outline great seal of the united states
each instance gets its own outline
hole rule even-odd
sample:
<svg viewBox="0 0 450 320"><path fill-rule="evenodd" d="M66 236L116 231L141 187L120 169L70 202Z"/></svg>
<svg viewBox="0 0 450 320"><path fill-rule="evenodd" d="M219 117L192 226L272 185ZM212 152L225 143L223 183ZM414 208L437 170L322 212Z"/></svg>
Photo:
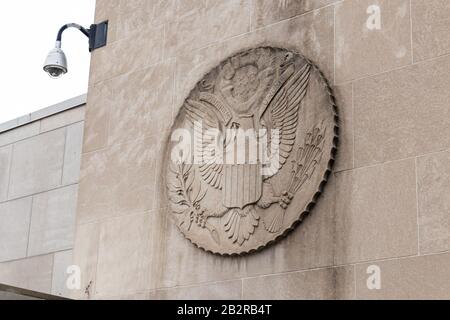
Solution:
<svg viewBox="0 0 450 320"><path fill-rule="evenodd" d="M210 252L223 255L236 255L248 253L261 249L286 235L313 209L328 179L337 149L338 133L338 115L336 103L329 85L317 66L302 55L285 49L270 47L260 47L237 53L223 61L200 80L184 101L171 129L171 135L165 153L165 183L169 210L174 222L185 237L198 247Z"/></svg>

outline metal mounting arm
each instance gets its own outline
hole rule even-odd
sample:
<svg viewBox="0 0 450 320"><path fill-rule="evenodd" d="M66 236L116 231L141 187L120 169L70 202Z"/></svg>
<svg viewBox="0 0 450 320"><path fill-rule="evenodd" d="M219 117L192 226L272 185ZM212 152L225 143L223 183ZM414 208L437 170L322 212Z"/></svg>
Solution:
<svg viewBox="0 0 450 320"><path fill-rule="evenodd" d="M102 47L106 45L107 41L108 21L105 21L98 24L92 24L89 30L80 25L75 23L70 23L63 26L60 29L57 36L56 45L57 48L61 48L62 35L65 30L69 28L75 28L81 31L89 40L89 51L91 52L96 49Z"/></svg>

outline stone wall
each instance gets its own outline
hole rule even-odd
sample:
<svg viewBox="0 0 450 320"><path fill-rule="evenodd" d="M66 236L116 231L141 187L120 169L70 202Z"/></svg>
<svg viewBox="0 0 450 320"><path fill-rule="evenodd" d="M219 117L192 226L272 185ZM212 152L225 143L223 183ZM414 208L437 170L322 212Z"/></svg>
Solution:
<svg viewBox="0 0 450 320"><path fill-rule="evenodd" d="M44 293L67 296L68 292L65 285L67 266L71 266L82 142L84 123L84 109L85 97L79 97L7 123L0 125L0 283Z"/></svg>
<svg viewBox="0 0 450 320"><path fill-rule="evenodd" d="M79 192L74 260L82 269L82 288L74 298L221 298L226 299L295 298L359 299L364 298L450 298L450 277L447 269L450 262L450 218L449 213L450 161L450 55L450 3L446 0L194 0L141 1L97 0L96 20L110 19L110 39L107 47L93 52ZM199 79L221 61L237 51L263 45L282 47L302 53L318 65L332 84L338 100L341 125L339 152L333 175L319 203L309 217L284 240L258 253L242 257L220 257L199 250L186 240L167 217L161 182L161 151L164 146L169 128L183 101ZM382 290L368 290L366 283L370 264L381 267ZM379 8L380 28L369 19Z"/></svg>

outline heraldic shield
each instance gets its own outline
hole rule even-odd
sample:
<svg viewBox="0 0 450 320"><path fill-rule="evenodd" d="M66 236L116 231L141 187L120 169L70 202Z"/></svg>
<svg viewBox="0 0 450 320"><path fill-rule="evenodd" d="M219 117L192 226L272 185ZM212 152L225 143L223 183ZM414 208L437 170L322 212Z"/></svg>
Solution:
<svg viewBox="0 0 450 320"><path fill-rule="evenodd" d="M315 64L300 54L282 48L258 47L237 53L221 62L198 82L184 101L171 129L171 136L165 150L163 164L165 168L164 183L171 216L182 234L198 247L215 254L228 255L246 254L261 249L286 235L301 221L319 199L331 171L337 149L338 133L338 113L334 97L325 77ZM233 145L241 139L241 133L245 138L245 146ZM244 161L239 157L244 149ZM229 160L230 149L234 152ZM252 148L250 141L257 144Z"/></svg>
<svg viewBox="0 0 450 320"><path fill-rule="evenodd" d="M233 164L231 165L224 165L224 183L222 192L223 204L226 208L238 208L242 209L247 205L256 203L261 198L262 194L263 177L262 176L262 169L261 165L255 164Z"/></svg>

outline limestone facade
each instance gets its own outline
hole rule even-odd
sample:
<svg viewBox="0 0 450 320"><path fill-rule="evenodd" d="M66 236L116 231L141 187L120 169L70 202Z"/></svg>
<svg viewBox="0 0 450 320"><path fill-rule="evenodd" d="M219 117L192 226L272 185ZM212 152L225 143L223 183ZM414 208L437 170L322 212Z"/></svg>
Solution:
<svg viewBox="0 0 450 320"><path fill-rule="evenodd" d="M450 217L448 213L450 126L449 100L450 78L448 74L450 63L449 2L444 0L230 0L152 1L98 0L96 20L110 19L111 25L109 46L93 52L78 202L75 262L83 268L83 287L90 285L89 296L83 290L74 296L80 298L275 298L449 298L450 279L445 271L450 261ZM163 166L161 154L174 119L190 91L200 79L221 61L237 52L259 46L275 46L301 53L320 67L331 84L338 99L341 129L339 150L333 174L314 212L291 234L279 243L258 253L240 257L222 257L201 251L183 237L168 219L167 203L162 194L161 172ZM383 281L381 290L369 290L366 285L369 265L379 265Z"/></svg>

